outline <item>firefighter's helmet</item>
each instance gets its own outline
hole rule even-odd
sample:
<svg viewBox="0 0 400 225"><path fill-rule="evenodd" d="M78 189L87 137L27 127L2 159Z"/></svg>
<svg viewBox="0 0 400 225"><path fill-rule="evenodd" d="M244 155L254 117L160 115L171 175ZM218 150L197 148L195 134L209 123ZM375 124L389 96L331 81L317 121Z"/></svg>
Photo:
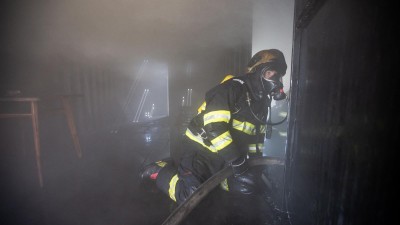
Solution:
<svg viewBox="0 0 400 225"><path fill-rule="evenodd" d="M248 64L247 68L247 72L249 73L253 73L257 71L262 70L266 68L275 70L282 76L286 73L287 65L284 56L282 52L276 49L268 49L266 50L262 50L256 53L251 59Z"/></svg>

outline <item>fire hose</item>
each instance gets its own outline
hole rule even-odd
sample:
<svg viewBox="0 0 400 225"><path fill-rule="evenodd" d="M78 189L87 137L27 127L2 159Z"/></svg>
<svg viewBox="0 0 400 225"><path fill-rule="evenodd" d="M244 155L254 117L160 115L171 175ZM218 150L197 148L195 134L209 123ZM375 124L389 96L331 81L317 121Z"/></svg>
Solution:
<svg viewBox="0 0 400 225"><path fill-rule="evenodd" d="M169 216L161 225L178 225L201 201L204 197L208 195L214 188L227 178L232 175L232 170L229 166L224 168L217 173L208 179L207 181L200 185L196 191L186 199L186 201L179 205ZM259 158L249 158L249 166L276 165L284 165L284 161L280 158L272 157L261 157Z"/></svg>

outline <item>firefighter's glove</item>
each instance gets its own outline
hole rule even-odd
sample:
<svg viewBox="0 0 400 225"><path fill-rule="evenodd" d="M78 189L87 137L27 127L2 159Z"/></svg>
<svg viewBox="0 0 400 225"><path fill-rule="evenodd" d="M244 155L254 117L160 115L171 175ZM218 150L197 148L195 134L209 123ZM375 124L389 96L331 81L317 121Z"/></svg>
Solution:
<svg viewBox="0 0 400 225"><path fill-rule="evenodd" d="M248 163L245 157L237 159L238 160L233 161L231 165L233 172L233 176L229 178L228 179L228 183L229 191L236 192L244 194L252 194L256 192L256 181L255 183L256 178L255 178L254 174L249 171Z"/></svg>

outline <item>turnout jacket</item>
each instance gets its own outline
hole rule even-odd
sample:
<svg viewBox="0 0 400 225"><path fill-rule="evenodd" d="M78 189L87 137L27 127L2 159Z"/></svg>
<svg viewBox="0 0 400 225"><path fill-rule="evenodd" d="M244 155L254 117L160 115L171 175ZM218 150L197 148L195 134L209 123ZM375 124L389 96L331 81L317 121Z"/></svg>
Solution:
<svg viewBox="0 0 400 225"><path fill-rule="evenodd" d="M248 75L241 76L232 78L216 86L207 92L205 98L206 103L201 110L191 121L185 133L186 136L191 140L202 146L206 151L210 151L218 155L223 158L225 162L230 163L240 157L245 156L261 156L264 145L264 141L266 130L265 124L268 112L268 107L270 103L270 97L255 87L254 82L261 82Z"/></svg>

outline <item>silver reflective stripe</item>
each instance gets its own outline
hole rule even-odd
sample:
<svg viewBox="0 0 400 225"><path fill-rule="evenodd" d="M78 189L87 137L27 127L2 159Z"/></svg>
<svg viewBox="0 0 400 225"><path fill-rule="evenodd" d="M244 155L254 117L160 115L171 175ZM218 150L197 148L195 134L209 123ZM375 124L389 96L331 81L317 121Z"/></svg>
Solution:
<svg viewBox="0 0 400 225"><path fill-rule="evenodd" d="M249 144L249 149L248 149L250 153L256 153L256 144ZM258 143L258 147L260 151L263 151L264 147L264 143Z"/></svg>
<svg viewBox="0 0 400 225"><path fill-rule="evenodd" d="M190 130L191 129L187 129L185 133L185 135L191 139L192 140L200 144L204 147L208 149L213 152L217 152L216 148L212 145L208 146L204 144L203 140L199 134L198 135L194 135Z"/></svg>
<svg viewBox="0 0 400 225"><path fill-rule="evenodd" d="M223 149L231 143L232 143L232 138L229 131L226 131L226 132L220 135L212 140L211 141L211 142L217 151L219 151Z"/></svg>
<svg viewBox="0 0 400 225"><path fill-rule="evenodd" d="M245 122L239 121L235 119L233 119L232 123L232 127L235 129L245 133L249 135L256 135L256 129L255 125L249 122Z"/></svg>
<svg viewBox="0 0 400 225"><path fill-rule="evenodd" d="M214 111L204 114L203 118L204 122L204 126L211 123L218 122L224 122L228 123L230 119L231 115L230 116L230 111L224 110L217 110L219 111Z"/></svg>
<svg viewBox="0 0 400 225"><path fill-rule="evenodd" d="M260 133L264 133L265 135L266 131L266 126L265 125L261 125L260 128Z"/></svg>

